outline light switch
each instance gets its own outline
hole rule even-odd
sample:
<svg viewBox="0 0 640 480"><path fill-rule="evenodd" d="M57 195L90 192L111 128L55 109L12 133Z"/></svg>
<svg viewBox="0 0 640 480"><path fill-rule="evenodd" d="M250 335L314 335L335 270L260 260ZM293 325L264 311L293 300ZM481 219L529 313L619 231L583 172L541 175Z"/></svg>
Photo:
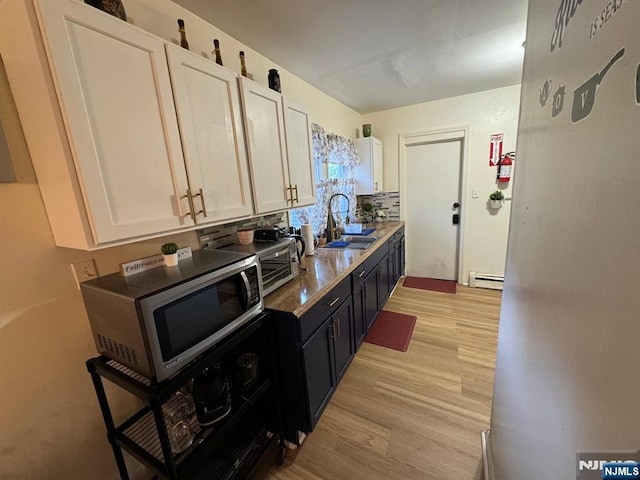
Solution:
<svg viewBox="0 0 640 480"><path fill-rule="evenodd" d="M93 259L86 260L72 263L71 266L78 289L80 288L80 283L97 277L97 270Z"/></svg>
<svg viewBox="0 0 640 480"><path fill-rule="evenodd" d="M472 190L472 198L479 198L479 189L475 188L473 189Z"/></svg>

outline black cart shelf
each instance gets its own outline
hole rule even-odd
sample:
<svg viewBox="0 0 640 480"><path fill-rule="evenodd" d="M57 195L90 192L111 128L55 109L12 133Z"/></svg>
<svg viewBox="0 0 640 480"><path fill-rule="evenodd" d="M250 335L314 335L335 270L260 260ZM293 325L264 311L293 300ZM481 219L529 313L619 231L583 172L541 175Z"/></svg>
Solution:
<svg viewBox="0 0 640 480"><path fill-rule="evenodd" d="M173 377L162 382L154 382L115 361L102 356L88 360L86 364L92 378L107 431L107 437L112 448L120 476L124 480L129 478L122 450L126 451L147 467L159 478L174 479L190 479L205 478L228 479L245 478L274 441L278 442L276 462L281 466L286 452L282 430L282 422L277 389L273 336L266 312L229 336L186 367ZM263 335L263 345L267 346L267 358L262 358L261 363L269 363L268 369L261 366L261 374L248 391L232 393L230 414L212 428L201 429L195 417L191 419L191 429L194 435L194 440L191 446L179 454L172 453L162 409L163 403L201 371L204 366L214 363L256 335ZM121 424L115 425L103 383L103 377L142 400L145 406ZM220 448L224 449L230 437L239 445L238 450L242 452L243 461L232 463L219 452ZM268 408L258 413L255 408L259 401L264 403L266 396Z"/></svg>

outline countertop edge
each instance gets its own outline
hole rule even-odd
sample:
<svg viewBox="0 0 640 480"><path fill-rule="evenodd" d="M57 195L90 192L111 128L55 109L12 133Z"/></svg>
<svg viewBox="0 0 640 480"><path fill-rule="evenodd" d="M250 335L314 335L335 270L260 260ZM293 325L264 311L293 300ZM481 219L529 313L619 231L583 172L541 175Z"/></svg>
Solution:
<svg viewBox="0 0 640 480"><path fill-rule="evenodd" d="M268 297L265 298L265 309L290 314L300 318L314 306L332 289L345 279L380 248L386 245L387 241L403 227L405 226L405 222L394 222L393 225L386 225L386 231L372 247L364 251L358 252L362 254L356 260L341 271L338 275L325 285L324 285L303 303L294 309L278 308L278 301L269 301ZM295 289L296 285L286 284L276 291L272 293L276 293L281 289ZM301 273L302 276L310 272Z"/></svg>

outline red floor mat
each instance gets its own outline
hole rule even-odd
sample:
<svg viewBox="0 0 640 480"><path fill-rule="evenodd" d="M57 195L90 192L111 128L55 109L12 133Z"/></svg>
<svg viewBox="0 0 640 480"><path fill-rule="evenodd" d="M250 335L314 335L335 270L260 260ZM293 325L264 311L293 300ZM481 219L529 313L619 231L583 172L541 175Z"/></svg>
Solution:
<svg viewBox="0 0 640 480"><path fill-rule="evenodd" d="M373 326L365 338L365 342L405 352L407 351L417 318L418 317L387 311L383 310L380 313Z"/></svg>
<svg viewBox="0 0 640 480"><path fill-rule="evenodd" d="M455 294L456 292L456 282L454 281L425 278L407 276L404 281L403 286L413 288Z"/></svg>

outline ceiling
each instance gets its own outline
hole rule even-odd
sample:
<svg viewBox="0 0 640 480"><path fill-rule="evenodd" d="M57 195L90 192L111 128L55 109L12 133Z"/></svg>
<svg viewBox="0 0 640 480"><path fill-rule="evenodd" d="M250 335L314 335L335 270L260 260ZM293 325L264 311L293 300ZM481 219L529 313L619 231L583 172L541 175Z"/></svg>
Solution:
<svg viewBox="0 0 640 480"><path fill-rule="evenodd" d="M528 0L194 0L173 0L324 92L363 114L428 101L476 92L520 83L523 56Z"/></svg>

